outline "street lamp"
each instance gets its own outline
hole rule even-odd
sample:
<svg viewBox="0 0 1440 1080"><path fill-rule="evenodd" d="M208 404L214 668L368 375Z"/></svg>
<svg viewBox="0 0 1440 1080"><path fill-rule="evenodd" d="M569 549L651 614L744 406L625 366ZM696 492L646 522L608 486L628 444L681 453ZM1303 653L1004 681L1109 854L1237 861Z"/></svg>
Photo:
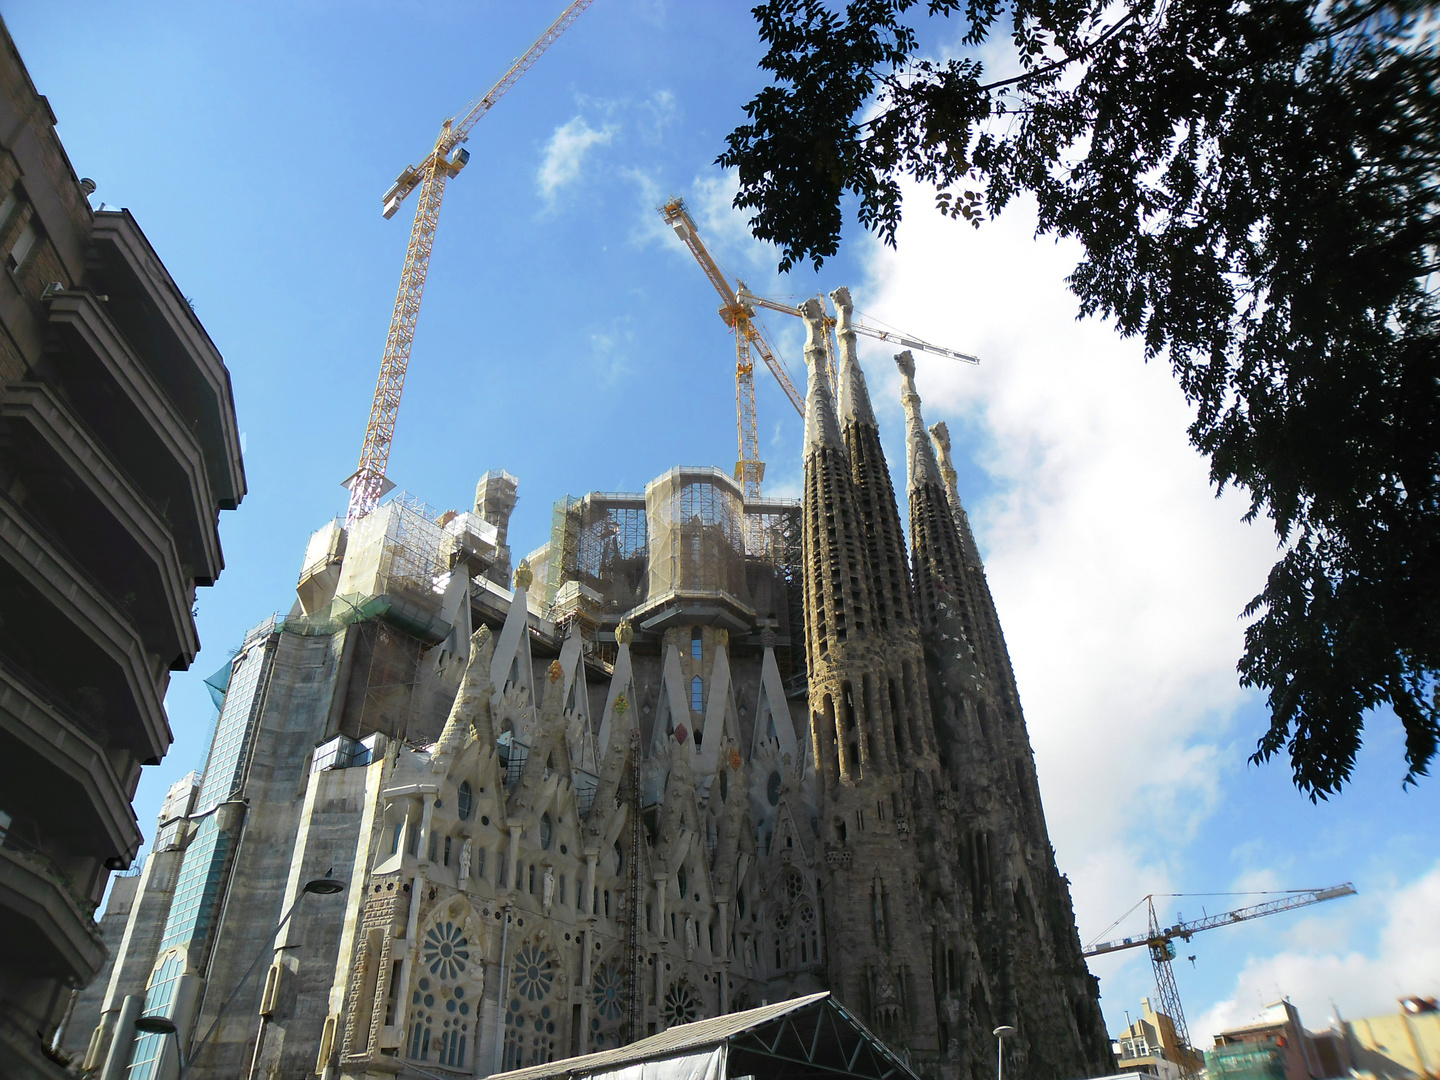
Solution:
<svg viewBox="0 0 1440 1080"><path fill-rule="evenodd" d="M180 1068L177 1080L183 1080L191 1064L214 1034L228 1009L268 951L263 947L231 993L222 1004L211 1026L195 1046L188 1061L184 1055L177 1026L171 1018L156 1015L140 1016L134 1022L134 1029L139 1033L175 1036ZM333 895L344 891L345 881L327 876L310 880L303 885L297 898L284 913L270 936L272 940L287 923L306 895Z"/></svg>
<svg viewBox="0 0 1440 1080"><path fill-rule="evenodd" d="M1003 1052L1004 1040L1008 1037L1012 1037L1018 1032L1015 1027L1008 1025L1001 1025L994 1029L993 1034L997 1037L998 1045L997 1068L997 1080L1003 1080Z"/></svg>

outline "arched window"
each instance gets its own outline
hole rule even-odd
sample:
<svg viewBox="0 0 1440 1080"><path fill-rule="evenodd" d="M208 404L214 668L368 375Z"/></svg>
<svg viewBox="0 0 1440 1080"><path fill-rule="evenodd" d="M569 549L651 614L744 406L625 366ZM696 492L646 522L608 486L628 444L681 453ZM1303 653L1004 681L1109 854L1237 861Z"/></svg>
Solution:
<svg viewBox="0 0 1440 1080"><path fill-rule="evenodd" d="M701 628L697 627L692 630L691 647L691 655L693 659L700 660L703 656L703 641Z"/></svg>
<svg viewBox="0 0 1440 1080"><path fill-rule="evenodd" d="M677 887L682 899L687 895L688 889L688 883L686 867L682 864L677 873Z"/></svg>
<svg viewBox="0 0 1440 1080"><path fill-rule="evenodd" d="M468 1049L473 1042L473 1034L470 1030L472 1004L465 985L470 964L470 943L463 927L450 918L439 918L427 929L420 944L420 972L411 995L410 1028L406 1055L417 1062L434 1060L445 1067L462 1068L466 1066Z"/></svg>
<svg viewBox="0 0 1440 1080"><path fill-rule="evenodd" d="M545 812L542 816L540 823L540 841L542 849L549 850L553 837L553 824L549 814Z"/></svg>
<svg viewBox="0 0 1440 1080"><path fill-rule="evenodd" d="M691 686L691 711L698 713L703 712L703 684L701 678L697 676L692 679Z"/></svg>
<svg viewBox="0 0 1440 1080"><path fill-rule="evenodd" d="M468 781L461 783L457 792L457 815L460 820L468 820L472 811L473 797L471 786Z"/></svg>

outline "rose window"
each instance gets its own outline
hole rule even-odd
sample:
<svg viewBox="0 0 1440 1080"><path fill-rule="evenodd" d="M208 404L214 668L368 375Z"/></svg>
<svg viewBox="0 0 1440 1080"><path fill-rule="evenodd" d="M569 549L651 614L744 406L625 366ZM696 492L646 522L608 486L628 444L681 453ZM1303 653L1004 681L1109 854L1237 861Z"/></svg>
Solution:
<svg viewBox="0 0 1440 1080"><path fill-rule="evenodd" d="M602 968L595 974L593 993L597 1014L606 1020L614 1020L619 1018L622 1011L624 998L623 977L612 963Z"/></svg>
<svg viewBox="0 0 1440 1080"><path fill-rule="evenodd" d="M662 1013L668 1026L688 1023L698 1018L702 1011L701 1002L688 983L680 982L673 985L666 991Z"/></svg>
<svg viewBox="0 0 1440 1080"><path fill-rule="evenodd" d="M774 917L774 921L776 929L782 931L788 927L790 922L790 916L787 910L782 909L777 911Z"/></svg>
<svg viewBox="0 0 1440 1080"><path fill-rule="evenodd" d="M516 956L514 982L516 993L530 1001L537 1001L549 996L554 980L555 970L554 964L546 951L532 944L526 944Z"/></svg>
<svg viewBox="0 0 1440 1080"><path fill-rule="evenodd" d="M466 969L468 957L468 941L461 928L449 921L433 925L427 932L422 945L422 963L427 966L430 973L446 980L453 980Z"/></svg>

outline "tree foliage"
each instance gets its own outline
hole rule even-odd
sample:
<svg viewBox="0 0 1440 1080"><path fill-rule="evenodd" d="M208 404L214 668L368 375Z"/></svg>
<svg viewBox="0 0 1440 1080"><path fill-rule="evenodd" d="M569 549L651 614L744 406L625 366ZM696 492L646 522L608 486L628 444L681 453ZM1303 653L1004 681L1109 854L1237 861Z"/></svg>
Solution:
<svg viewBox="0 0 1440 1080"><path fill-rule="evenodd" d="M905 175L933 186L941 211L979 223L1025 192L1037 201L1040 231L1079 239L1085 255L1069 281L1084 314L1100 314L1170 363L1196 414L1189 437L1210 458L1213 483L1247 490L1253 516L1269 516L1281 541L1281 557L1249 607L1241 683L1266 690L1272 719L1252 761L1288 752L1297 787L1325 799L1350 779L1367 712L1388 702L1406 729L1406 784L1427 773L1440 735L1440 333L1435 292L1440 105L1434 5L1417 0L1133 0L852 0L842 8L816 0L771 0L754 9L771 80L751 102L719 163L739 170L738 208L750 210L753 233L780 246L782 270L808 258L816 267L838 250L844 205L854 203L861 223L893 245ZM915 26L926 17L963 30L964 57L939 61L921 56ZM980 56L1000 55L1015 74L989 80Z"/></svg>

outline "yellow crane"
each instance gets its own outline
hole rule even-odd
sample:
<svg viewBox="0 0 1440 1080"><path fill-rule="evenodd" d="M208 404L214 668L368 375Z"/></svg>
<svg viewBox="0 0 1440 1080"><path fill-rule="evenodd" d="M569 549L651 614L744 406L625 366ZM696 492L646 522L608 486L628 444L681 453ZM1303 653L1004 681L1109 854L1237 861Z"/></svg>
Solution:
<svg viewBox="0 0 1440 1080"><path fill-rule="evenodd" d="M1317 890L1287 890L1278 898L1190 921L1178 921L1170 926L1162 927L1156 915L1153 893L1139 901L1148 905L1148 928L1146 934L1091 944L1082 950L1085 958L1144 946L1147 950L1153 966L1162 1011L1172 1019L1177 1040L1183 1050L1192 1046L1171 964L1177 953L1175 940L1189 941L1195 933L1353 895L1357 890L1348 882ZM1192 1057L1178 1062L1183 1080L1191 1080L1198 1075L1198 1069ZM1128 912L1103 932L1109 932L1131 913Z"/></svg>
<svg viewBox="0 0 1440 1080"><path fill-rule="evenodd" d="M446 119L431 151L417 165L407 167L384 196L383 217L391 219L407 196L418 188L420 193L358 467L346 484L351 492L347 514L347 527L374 509L389 486L385 474L446 183L467 165L470 155L463 145L474 126L594 0L573 0L525 54L515 60L499 81L458 119Z"/></svg>
<svg viewBox="0 0 1440 1080"><path fill-rule="evenodd" d="M739 278L733 287L701 239L683 200L676 196L657 209L667 224L671 225L701 267L723 301L718 312L736 338L736 392L738 457L734 477L742 483L746 499L758 499L766 465L759 459L752 353L759 354L800 416L804 415L804 399L756 324L756 307L800 317L800 308L754 295ZM926 342L914 336L874 327L856 320L851 327L859 334L974 364L980 362L975 357ZM835 371L833 332L837 320L826 312L826 349L832 383Z"/></svg>
<svg viewBox="0 0 1440 1080"><path fill-rule="evenodd" d="M742 302L702 241L682 199L674 197L658 209L664 220L670 224L697 260L723 301L718 313L734 333L736 342L736 388L738 459L734 478L741 482L746 499L759 499L765 466L759 458L754 390L752 350L758 352L796 409L804 415L804 400L754 322L754 308Z"/></svg>

